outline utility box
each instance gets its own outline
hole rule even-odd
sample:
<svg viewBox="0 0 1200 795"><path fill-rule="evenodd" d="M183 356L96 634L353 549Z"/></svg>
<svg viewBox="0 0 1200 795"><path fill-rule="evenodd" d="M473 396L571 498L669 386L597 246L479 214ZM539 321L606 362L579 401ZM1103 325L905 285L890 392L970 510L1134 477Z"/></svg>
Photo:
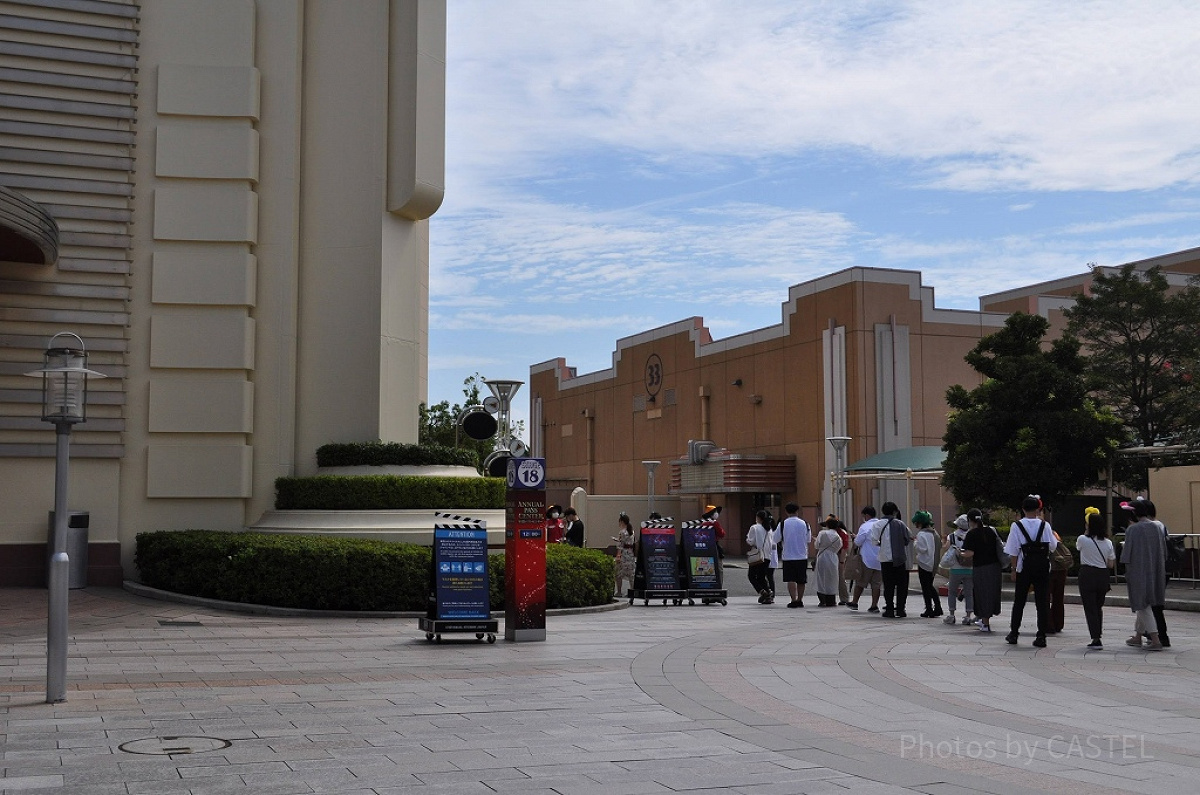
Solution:
<svg viewBox="0 0 1200 795"><path fill-rule="evenodd" d="M86 511L68 511L65 550L69 559L69 589L79 589L87 587L90 513ZM54 550L55 513L52 509L49 513L49 528L47 550L47 561L49 562Z"/></svg>

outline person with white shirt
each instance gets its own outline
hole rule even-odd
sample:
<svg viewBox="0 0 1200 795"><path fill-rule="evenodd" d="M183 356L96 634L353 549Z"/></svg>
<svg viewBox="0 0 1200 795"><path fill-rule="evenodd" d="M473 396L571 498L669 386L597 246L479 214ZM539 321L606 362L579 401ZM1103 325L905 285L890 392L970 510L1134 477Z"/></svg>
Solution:
<svg viewBox="0 0 1200 795"><path fill-rule="evenodd" d="M879 613L878 601L880 597L882 580L881 568L878 557L878 546L871 540L871 531L877 520L877 512L873 506L867 505L861 511L862 520L854 540L854 545L858 548L863 564L863 578L855 583L853 598L847 606L856 612L859 608L859 600L865 588L869 585L871 589L872 600L868 612Z"/></svg>
<svg viewBox="0 0 1200 795"><path fill-rule="evenodd" d="M789 503L784 507L787 515L780 527L783 547L782 553L783 577L787 585L790 598L789 608L803 607L802 599L807 581L808 560L812 545L812 535L808 524L796 515L800 507L794 503Z"/></svg>
<svg viewBox="0 0 1200 795"><path fill-rule="evenodd" d="M1037 619L1037 634L1032 645L1038 648L1046 647L1046 635L1050 627L1050 606L1049 599L1050 577L1050 555L1058 545L1052 527L1039 516L1043 506L1039 495L1029 495L1022 502L1024 517L1013 523L1004 549L1015 563L1012 576L1015 583L1014 599L1011 614L1010 632L1005 639L1008 644L1016 644L1030 586L1034 590Z"/></svg>
<svg viewBox="0 0 1200 795"><path fill-rule="evenodd" d="M1112 542L1108 537L1107 524L1097 508L1089 506L1085 510L1085 535L1078 538L1076 544L1080 557L1080 566L1078 576L1078 588L1091 640L1086 648L1095 650L1102 649L1103 606L1106 594L1111 586L1110 572L1115 564L1115 552Z"/></svg>

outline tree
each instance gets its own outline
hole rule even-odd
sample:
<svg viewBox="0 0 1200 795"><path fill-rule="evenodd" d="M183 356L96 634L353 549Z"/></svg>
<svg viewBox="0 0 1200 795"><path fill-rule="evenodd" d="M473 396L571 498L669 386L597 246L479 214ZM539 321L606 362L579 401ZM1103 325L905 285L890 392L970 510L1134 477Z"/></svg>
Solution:
<svg viewBox="0 0 1200 795"><path fill-rule="evenodd" d="M483 377L477 372L463 381L464 403L451 405L447 399L428 406L422 402L419 407L419 429L418 442L422 444L437 444L471 450L476 453L480 464L494 449L494 440L490 439L481 441L473 439L458 431L458 419L466 408L483 404L482 392L485 385ZM519 437L524 433L524 421L512 423L512 436Z"/></svg>
<svg viewBox="0 0 1200 795"><path fill-rule="evenodd" d="M964 359L985 378L982 384L969 392L959 384L947 390L947 401L952 411L944 438L945 461L943 481L960 504L984 507L1015 506L1029 493L1038 493L1048 499L1069 495L1096 483L1122 438L1121 422L1107 409L1098 408L1088 396L1084 376L1085 365L1078 341L1068 337L1056 340L1045 350L1041 344L1050 324L1040 316L1017 313L1008 318L1003 329L983 338Z"/></svg>
<svg viewBox="0 0 1200 795"><path fill-rule="evenodd" d="M1068 320L1067 333L1080 339L1087 355L1085 375L1088 388L1101 404L1108 406L1129 430L1133 439L1142 446L1184 442L1191 437L1200 398L1190 376L1200 355L1200 290L1194 282L1172 294L1168 281L1157 265L1142 273L1128 264L1112 275L1096 270L1090 295L1077 295L1075 306L1064 312Z"/></svg>

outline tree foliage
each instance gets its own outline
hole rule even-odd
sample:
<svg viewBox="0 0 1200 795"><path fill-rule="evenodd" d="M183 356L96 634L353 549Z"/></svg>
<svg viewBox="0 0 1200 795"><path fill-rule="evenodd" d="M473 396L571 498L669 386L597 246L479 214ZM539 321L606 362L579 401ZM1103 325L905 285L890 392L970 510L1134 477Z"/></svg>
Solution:
<svg viewBox="0 0 1200 795"><path fill-rule="evenodd" d="M1064 312L1068 320L1067 333L1080 339L1087 357L1086 384L1100 404L1108 406L1131 432L1131 438L1143 446L1186 441L1191 436L1200 396L1191 376L1200 354L1200 290L1194 282L1174 293L1159 266L1143 272L1128 264L1112 275L1095 270L1090 295L1076 295L1076 305Z"/></svg>
<svg viewBox="0 0 1200 795"><path fill-rule="evenodd" d="M1045 350L1041 344L1050 324L1043 317L1018 313L1009 317L1001 330L982 338L965 359L985 380L971 392L956 384L947 391L947 401L952 411L944 438L945 470L943 481L961 505L1016 506L1029 493L1038 493L1049 499L1068 495L1097 482L1122 437L1120 421L1106 409L1098 408L1088 396L1079 342L1067 337L1056 340Z"/></svg>

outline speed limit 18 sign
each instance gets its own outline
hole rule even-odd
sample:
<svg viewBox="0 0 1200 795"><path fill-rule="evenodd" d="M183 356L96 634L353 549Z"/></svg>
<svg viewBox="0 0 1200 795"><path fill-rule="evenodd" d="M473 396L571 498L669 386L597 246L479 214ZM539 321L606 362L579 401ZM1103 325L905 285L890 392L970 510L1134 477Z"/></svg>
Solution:
<svg viewBox="0 0 1200 795"><path fill-rule="evenodd" d="M545 478L545 459L539 458L512 458L508 460L507 479L507 486L512 489L519 489L538 490L544 488Z"/></svg>

